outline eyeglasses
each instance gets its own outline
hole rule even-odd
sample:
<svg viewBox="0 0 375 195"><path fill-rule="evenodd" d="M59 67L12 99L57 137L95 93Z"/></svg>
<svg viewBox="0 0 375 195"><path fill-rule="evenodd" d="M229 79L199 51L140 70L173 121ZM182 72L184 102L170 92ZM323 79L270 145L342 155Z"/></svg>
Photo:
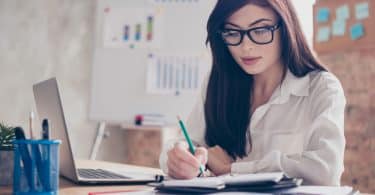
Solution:
<svg viewBox="0 0 375 195"><path fill-rule="evenodd" d="M217 32L221 35L221 36L225 44L232 46L237 46L241 44L243 40L245 33L251 41L257 44L261 45L268 44L272 42L274 37L274 31L278 29L280 26L279 22L278 24L277 24L273 26L267 26L252 28L245 30L235 29L225 28Z"/></svg>

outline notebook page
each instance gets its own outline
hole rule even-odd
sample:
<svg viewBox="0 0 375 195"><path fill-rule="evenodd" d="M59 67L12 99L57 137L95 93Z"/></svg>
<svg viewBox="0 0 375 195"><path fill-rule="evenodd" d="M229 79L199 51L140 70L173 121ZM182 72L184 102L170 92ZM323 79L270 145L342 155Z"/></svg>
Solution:
<svg viewBox="0 0 375 195"><path fill-rule="evenodd" d="M162 182L164 186L169 187L189 187L208 188L213 188L215 189L224 186L224 181L218 177L198 177L200 178L196 178L187 180L167 180Z"/></svg>
<svg viewBox="0 0 375 195"><path fill-rule="evenodd" d="M264 173L246 174L232 175L227 175L219 177L220 178L223 180L226 185L232 185L249 184L263 182L268 182L266 181L273 182L278 182L282 179L284 174L281 172L273 172L271 173Z"/></svg>

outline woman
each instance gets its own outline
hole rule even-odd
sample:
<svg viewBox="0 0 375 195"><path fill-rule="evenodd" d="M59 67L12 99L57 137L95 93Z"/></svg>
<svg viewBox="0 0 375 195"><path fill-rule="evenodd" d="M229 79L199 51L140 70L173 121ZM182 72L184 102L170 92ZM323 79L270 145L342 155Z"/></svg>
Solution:
<svg viewBox="0 0 375 195"><path fill-rule="evenodd" d="M340 83L313 55L303 34L293 6L289 0L219 0L209 18L207 26L208 37L213 57L213 63L209 78L203 88L203 93L187 122L187 129L198 146L195 155L190 154L185 144L175 144L164 148L160 158L160 164L163 170L174 178L185 179L196 177L199 173L200 164L206 165L215 176L230 173L249 173L283 171L286 175L305 179L303 184L318 185L340 185L340 178L343 171L343 158L345 145L344 128L344 119L345 97Z"/></svg>

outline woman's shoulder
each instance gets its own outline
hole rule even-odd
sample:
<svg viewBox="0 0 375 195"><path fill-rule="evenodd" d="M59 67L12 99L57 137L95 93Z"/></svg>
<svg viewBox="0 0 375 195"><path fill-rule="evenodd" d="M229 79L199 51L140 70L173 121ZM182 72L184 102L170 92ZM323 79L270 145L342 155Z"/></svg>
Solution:
<svg viewBox="0 0 375 195"><path fill-rule="evenodd" d="M307 75L310 77L310 93L313 94L319 95L323 92L332 91L330 92L342 93L343 95L343 89L341 83L337 77L332 73L328 71L324 71L316 70L311 72Z"/></svg>
<svg viewBox="0 0 375 195"><path fill-rule="evenodd" d="M310 80L310 87L308 100L311 107L310 112L310 117L314 118L322 114L322 112L329 111L325 114L333 114L332 117L340 116L344 110L346 104L346 100L343 88L339 80L333 73L326 71L315 71L310 73L309 72Z"/></svg>

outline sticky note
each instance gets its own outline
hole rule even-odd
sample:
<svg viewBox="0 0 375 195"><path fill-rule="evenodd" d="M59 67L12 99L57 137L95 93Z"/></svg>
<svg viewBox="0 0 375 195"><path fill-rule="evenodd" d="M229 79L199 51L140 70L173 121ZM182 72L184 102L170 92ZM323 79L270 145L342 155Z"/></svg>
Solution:
<svg viewBox="0 0 375 195"><path fill-rule="evenodd" d="M357 21L358 20L364 19L369 17L369 6L368 2L362 2L364 3L360 3L356 4L355 9L355 13Z"/></svg>
<svg viewBox="0 0 375 195"><path fill-rule="evenodd" d="M316 41L319 42L325 42L329 40L330 36L330 27L323 27L319 28L319 29L317 33Z"/></svg>
<svg viewBox="0 0 375 195"><path fill-rule="evenodd" d="M316 16L316 21L319 23L327 22L329 19L330 12L329 8L319 8Z"/></svg>
<svg viewBox="0 0 375 195"><path fill-rule="evenodd" d="M337 36L343 36L345 34L346 28L346 20L335 20L332 24L332 35Z"/></svg>
<svg viewBox="0 0 375 195"><path fill-rule="evenodd" d="M359 23L355 24L351 27L351 38L352 40L356 40L363 36L364 34L364 28L363 24Z"/></svg>
<svg viewBox="0 0 375 195"><path fill-rule="evenodd" d="M346 4L344 5L343 5L337 8L336 11L336 19L339 20L345 20L350 18L350 10L348 5Z"/></svg>

